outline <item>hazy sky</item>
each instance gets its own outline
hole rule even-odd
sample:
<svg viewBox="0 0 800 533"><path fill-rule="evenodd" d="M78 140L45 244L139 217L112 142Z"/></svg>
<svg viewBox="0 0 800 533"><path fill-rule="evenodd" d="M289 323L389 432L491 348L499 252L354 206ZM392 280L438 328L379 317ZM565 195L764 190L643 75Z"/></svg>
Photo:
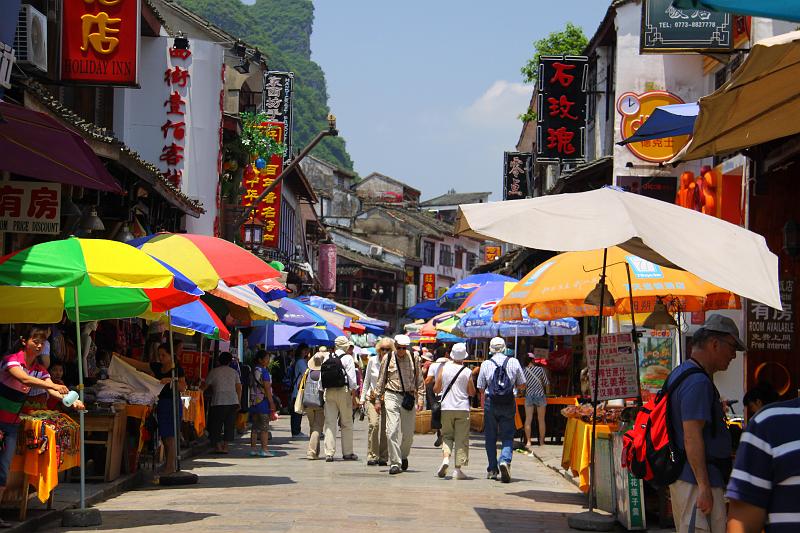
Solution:
<svg viewBox="0 0 800 533"><path fill-rule="evenodd" d="M522 129L517 116L526 110L533 88L522 83L520 68L533 53L532 41L563 28L567 20L581 26L589 38L593 35L609 6L609 0L505 0L498 2L479 2L472 0L408 0L401 2L377 0L314 0L315 14L312 38L312 58L324 69L330 98L329 103L359 174L363 177L376 170L420 189L424 200L454 189L460 192L492 191L491 201L500 199L503 150L513 150Z"/></svg>

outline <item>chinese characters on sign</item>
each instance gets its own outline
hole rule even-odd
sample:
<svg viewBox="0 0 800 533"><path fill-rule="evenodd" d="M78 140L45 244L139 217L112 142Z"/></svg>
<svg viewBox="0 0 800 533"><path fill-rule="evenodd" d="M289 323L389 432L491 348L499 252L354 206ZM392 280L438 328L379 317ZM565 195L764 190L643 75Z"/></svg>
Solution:
<svg viewBox="0 0 800 533"><path fill-rule="evenodd" d="M271 122L279 122L283 124L287 157L291 157L292 151L292 133L293 111L292 103L293 93L293 83L294 73L288 72L268 71L265 75L263 95L262 94L264 111L270 118Z"/></svg>
<svg viewBox="0 0 800 533"><path fill-rule="evenodd" d="M263 169L258 169L252 164L247 166L244 172L242 206L246 207L251 206L264 190L273 184L283 168L283 154L276 154L269 159ZM280 227L281 197L282 184L279 183L252 211L251 220L256 220L264 224L262 242L264 247L277 248ZM278 144L284 142L284 123L276 122L264 122L262 124L265 135L272 136ZM244 238L244 227L242 227L242 238Z"/></svg>
<svg viewBox="0 0 800 533"><path fill-rule="evenodd" d="M780 280L780 294L783 311L777 310L748 299L747 328L748 333L747 338L748 348L754 350L771 350L792 351L794 334L793 293L794 280Z"/></svg>
<svg viewBox="0 0 800 533"><path fill-rule="evenodd" d="M60 230L60 208L61 188L59 184L48 183L7 181L0 184L0 231L6 232L40 234L58 234Z"/></svg>
<svg viewBox="0 0 800 533"><path fill-rule="evenodd" d="M613 399L635 398L640 394L637 379L637 366L631 332L615 334L603 335L601 341L600 368L597 401ZM598 335L590 335L585 337L585 352L589 369L590 385L594 396L595 373Z"/></svg>
<svg viewBox="0 0 800 533"><path fill-rule="evenodd" d="M160 128L164 141L162 152L159 158L167 167L166 171L162 172L162 176L176 187L180 188L182 183L184 166L182 162L185 158L184 149L185 145L187 110L187 102L189 90L188 85L191 77L188 69L191 62L191 51L187 49L180 49L172 47L169 51L169 58L168 67L164 73L164 82L167 88L167 97L163 104L165 112L165 121Z"/></svg>
<svg viewBox="0 0 800 533"><path fill-rule="evenodd" d="M672 0L648 0L643 3L640 48L641 52L666 53L672 52L679 53L709 51L727 51L731 49L733 38L731 13L715 12L699 9L678 9L672 6Z"/></svg>
<svg viewBox="0 0 800 533"><path fill-rule="evenodd" d="M62 3L62 17L61 80L68 81L114 85L138 85L138 64L140 33L140 0L69 0Z"/></svg>
<svg viewBox="0 0 800 533"><path fill-rule="evenodd" d="M526 198L530 195L529 188L529 179L532 160L532 153L508 152L504 152L504 167L503 200L522 199Z"/></svg>
<svg viewBox="0 0 800 533"><path fill-rule="evenodd" d="M537 161L547 163L575 163L584 161L585 119L587 84L588 58L577 56L542 56L540 60L538 80L537 115Z"/></svg>
<svg viewBox="0 0 800 533"><path fill-rule="evenodd" d="M435 274L423 274L422 299L432 299L436 297L435 290Z"/></svg>
<svg viewBox="0 0 800 533"><path fill-rule="evenodd" d="M502 252L502 248L499 246L485 246L484 250L485 256L485 263L490 263L496 260L501 256Z"/></svg>
<svg viewBox="0 0 800 533"><path fill-rule="evenodd" d="M685 103L680 97L667 91L653 91L638 94L633 92L624 93L617 99L617 109L621 116L620 133L623 140L631 137L647 120L657 107ZM673 158L687 143L690 135L675 136L629 143L625 146L638 158L650 162L665 162Z"/></svg>

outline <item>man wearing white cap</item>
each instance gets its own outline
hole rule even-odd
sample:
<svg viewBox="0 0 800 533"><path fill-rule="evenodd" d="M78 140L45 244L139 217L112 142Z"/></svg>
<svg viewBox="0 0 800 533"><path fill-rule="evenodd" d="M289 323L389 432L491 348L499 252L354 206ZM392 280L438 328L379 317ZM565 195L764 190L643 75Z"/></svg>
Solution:
<svg viewBox="0 0 800 533"><path fill-rule="evenodd" d="M422 410L425 400L425 387L418 358L412 355L410 348L411 340L406 334L395 335L396 352L385 354L382 359L375 405L376 410L380 412L382 408L386 410L386 428L389 450L390 474L394 475L408 469L408 458L413 443L416 415L416 411Z"/></svg>
<svg viewBox="0 0 800 533"><path fill-rule="evenodd" d="M442 369L435 378L434 392L440 396L441 408L441 428L443 444L443 461L436 474L441 478L445 477L452 460L454 468L453 479L464 480L466 476L461 469L468 464L469 454L470 411L469 398L476 394L471 372L462 364L468 355L465 343L457 343L452 348L450 356L453 361L446 361Z"/></svg>
<svg viewBox="0 0 800 533"><path fill-rule="evenodd" d="M521 390L525 388L525 377L520 364L515 357L505 356L506 343L501 337L495 337L490 342L489 348L491 357L481 364L477 386L484 398L484 427L485 446L488 460L487 479L497 479L498 473L503 484L510 482L510 467L513 451L513 440L515 429L516 402L514 388ZM499 463L497 456L497 442L499 436L502 447Z"/></svg>
<svg viewBox="0 0 800 533"><path fill-rule="evenodd" d="M336 428L340 424L343 456L344 460L354 461L358 459L357 455L353 452L353 407L358 404L356 396L358 387L355 369L355 363L351 354L354 344L346 337L340 336L335 339L335 352L327 356L321 365L321 383L325 390L324 395L325 402L324 407L325 420L324 425L324 443L326 462L333 462L336 449Z"/></svg>

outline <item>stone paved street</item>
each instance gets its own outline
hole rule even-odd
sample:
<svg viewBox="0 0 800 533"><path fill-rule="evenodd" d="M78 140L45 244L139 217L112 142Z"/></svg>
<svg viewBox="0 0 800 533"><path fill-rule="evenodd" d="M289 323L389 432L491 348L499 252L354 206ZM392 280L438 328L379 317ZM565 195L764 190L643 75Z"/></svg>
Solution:
<svg viewBox="0 0 800 533"><path fill-rule="evenodd" d="M200 476L199 485L181 488L146 487L123 494L99 505L104 524L98 530L131 532L264 531L426 531L514 531L557 532L570 531L566 525L566 514L580 511L583 498L574 486L532 457L515 453L510 485L484 479L486 460L480 435L472 441L471 464L466 470L470 480L437 479L434 472L440 461L439 450L433 447L434 435L416 436L408 473L389 477L387 467L366 467L366 422L356 422L355 447L361 461L329 463L305 460L306 441L289 441L288 418L281 418L274 430L276 458L252 458L246 455L249 438L241 438L229 456L204 456L188 463L186 467Z"/></svg>

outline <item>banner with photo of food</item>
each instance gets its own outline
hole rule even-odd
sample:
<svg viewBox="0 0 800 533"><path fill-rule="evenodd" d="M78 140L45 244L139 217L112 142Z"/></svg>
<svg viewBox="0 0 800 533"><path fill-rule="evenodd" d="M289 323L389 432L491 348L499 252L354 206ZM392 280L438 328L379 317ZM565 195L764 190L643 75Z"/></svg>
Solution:
<svg viewBox="0 0 800 533"><path fill-rule="evenodd" d="M673 367L674 339L672 330L644 330L639 340L638 351L640 379L642 398L645 403L659 392Z"/></svg>

